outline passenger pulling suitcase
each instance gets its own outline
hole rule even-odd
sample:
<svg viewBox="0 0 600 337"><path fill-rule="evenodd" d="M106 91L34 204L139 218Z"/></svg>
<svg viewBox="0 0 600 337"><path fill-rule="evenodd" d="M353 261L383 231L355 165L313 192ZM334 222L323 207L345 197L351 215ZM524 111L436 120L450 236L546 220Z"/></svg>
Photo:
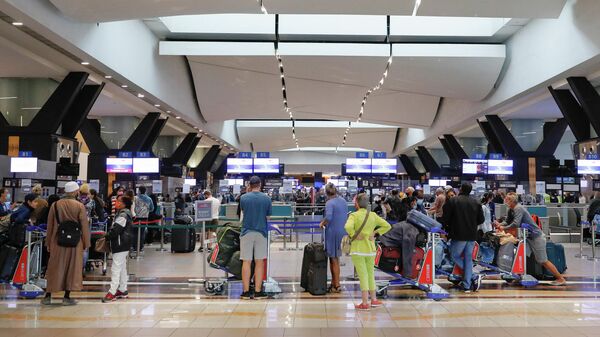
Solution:
<svg viewBox="0 0 600 337"><path fill-rule="evenodd" d="M194 252L196 244L195 235L195 228L174 228L171 233L171 252L178 253L183 253Z"/></svg>
<svg viewBox="0 0 600 337"><path fill-rule="evenodd" d="M322 243L310 243L305 246L302 264L301 277L301 287L313 295L324 295L327 291L327 258L324 246Z"/></svg>

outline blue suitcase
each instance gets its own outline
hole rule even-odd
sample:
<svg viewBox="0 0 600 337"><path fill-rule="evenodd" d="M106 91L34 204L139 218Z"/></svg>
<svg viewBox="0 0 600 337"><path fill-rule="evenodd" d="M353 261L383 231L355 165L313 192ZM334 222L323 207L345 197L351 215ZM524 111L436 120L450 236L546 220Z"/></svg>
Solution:
<svg viewBox="0 0 600 337"><path fill-rule="evenodd" d="M419 228L425 231L429 232L433 228L437 227L438 228L442 227L441 223L430 217L416 210L412 210L408 212L406 221Z"/></svg>
<svg viewBox="0 0 600 337"><path fill-rule="evenodd" d="M548 241L546 244L546 249L548 260L554 264L557 269L561 274L565 272L567 268L564 247L562 244L560 244ZM544 275L547 277L551 277L553 276L549 271L544 268Z"/></svg>

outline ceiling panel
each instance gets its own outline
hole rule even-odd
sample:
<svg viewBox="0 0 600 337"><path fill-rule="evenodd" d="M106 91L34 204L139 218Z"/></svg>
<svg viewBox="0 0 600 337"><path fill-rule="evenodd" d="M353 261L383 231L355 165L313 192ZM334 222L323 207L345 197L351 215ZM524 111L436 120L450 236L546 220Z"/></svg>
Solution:
<svg viewBox="0 0 600 337"><path fill-rule="evenodd" d="M515 18L557 18L560 14L567 0L500 0L423 0L418 10L418 16L452 16L475 17L492 17Z"/></svg>
<svg viewBox="0 0 600 337"><path fill-rule="evenodd" d="M396 15L411 15L414 7L414 0L329 0L325 1L321 0L305 0L301 1L295 0L264 0L263 3L270 13L287 14L351 14Z"/></svg>
<svg viewBox="0 0 600 337"><path fill-rule="evenodd" d="M0 42L2 46L0 49L0 77L19 77L26 78L30 77L35 78L49 78L64 77L62 71L44 59L19 46L0 37Z"/></svg>

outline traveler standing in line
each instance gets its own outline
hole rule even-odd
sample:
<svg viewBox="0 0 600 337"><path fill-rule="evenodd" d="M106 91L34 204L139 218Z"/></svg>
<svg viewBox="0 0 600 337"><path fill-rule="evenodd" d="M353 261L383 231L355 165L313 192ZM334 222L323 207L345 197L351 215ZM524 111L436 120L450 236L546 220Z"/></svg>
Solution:
<svg viewBox="0 0 600 337"><path fill-rule="evenodd" d="M29 222L31 215L35 208L35 200L37 199L37 195L32 193L28 193L30 194L25 195L23 204L22 204L10 214L10 218L12 223L20 224L24 224Z"/></svg>
<svg viewBox="0 0 600 337"><path fill-rule="evenodd" d="M446 190L446 194L445 196L446 202L450 199L456 196L456 194L453 188L451 188Z"/></svg>
<svg viewBox="0 0 600 337"><path fill-rule="evenodd" d="M106 237L109 242L112 256L111 275L111 281L109 290L102 300L104 303L114 301L121 298L128 298L127 284L128 280L127 265L127 260L129 249L131 245L131 228L133 221L130 210L133 201L128 196L119 196L116 203L117 214L111 228Z"/></svg>
<svg viewBox="0 0 600 337"><path fill-rule="evenodd" d="M405 193L407 197L412 197L414 192L415 192L415 189L411 186L410 186L405 189Z"/></svg>
<svg viewBox="0 0 600 337"><path fill-rule="evenodd" d="M325 212L324 217L320 224L320 228L325 228L325 247L330 263L330 269L332 276L332 280L328 292L333 293L337 293L341 292L340 273L340 262L339 258L342 256L341 247L341 243L342 239L346 233L344 226L346 224L348 209L346 201L338 195L336 186L329 182L325 187L325 192L328 199L325 205Z"/></svg>
<svg viewBox="0 0 600 337"><path fill-rule="evenodd" d="M221 203L219 199L213 197L211 191L207 190L203 191L204 201L211 201L211 206L212 220L208 223L209 229L208 227L206 231L207 236L206 237L210 239L212 234L216 231L216 229L219 224L219 215ZM201 253L204 247L201 246L198 250Z"/></svg>
<svg viewBox="0 0 600 337"><path fill-rule="evenodd" d="M90 201L89 189L89 185L85 183L80 186L80 187L78 199L84 206L88 204Z"/></svg>
<svg viewBox="0 0 600 337"><path fill-rule="evenodd" d="M424 192L422 189L418 189L415 194L417 202L417 211L422 212L420 213L426 214L426 211L424 203Z"/></svg>
<svg viewBox="0 0 600 337"><path fill-rule="evenodd" d="M90 246L90 237L88 219L85 207L76 199L78 194L79 187L76 182L68 182L65 186L65 194L64 198L53 203L48 215L48 223L46 243L50 256L46 273L47 285L46 294L41 303L44 305L51 305L51 293L64 291L63 305L75 305L77 302L69 297L72 291L81 291L83 287L82 283L83 257L83 251ZM59 232L60 228L68 229L73 228L73 224L78 225L81 234L80 240L75 247L68 247L59 245L59 239L63 237Z"/></svg>
<svg viewBox="0 0 600 337"><path fill-rule="evenodd" d="M124 194L125 190L123 186L119 186L116 190L113 191L110 201L111 211L111 215L114 219L114 217L116 213L116 203L117 197L118 197Z"/></svg>
<svg viewBox="0 0 600 337"><path fill-rule="evenodd" d="M264 275L264 261L267 257L268 249L268 230L267 219L272 213L272 206L270 198L265 194L261 192L261 182L260 178L256 176L251 176L249 183L249 191L240 198L240 206L242 214L242 230L240 240L240 258L243 262L242 267L242 274L243 288L242 299L265 299L267 296L262 289L262 283ZM250 290L251 264L253 259L255 263L255 278L255 293L251 295Z"/></svg>
<svg viewBox="0 0 600 337"><path fill-rule="evenodd" d="M4 188L0 188L0 218L9 214L15 209L16 205L15 203L9 204L11 205L8 204L9 200L9 194L8 189Z"/></svg>
<svg viewBox="0 0 600 337"><path fill-rule="evenodd" d="M555 281L551 282L551 285L558 286L562 286L566 285L566 280L557 269L553 263L548 260L546 248L546 239L542 231L532 218L527 209L518 203L518 197L516 193L510 191L505 198L505 203L509 209L513 211L512 221L509 223L505 222L501 223L495 222L498 231L503 231L512 228L520 228L523 223L529 224L531 228L527 234L527 245L533 253L536 261L553 274Z"/></svg>
<svg viewBox="0 0 600 337"><path fill-rule="evenodd" d="M154 211L155 206L151 198L146 195L146 187L141 185L138 189L138 194L134 202L135 203L134 208L136 217L138 222L140 223L139 226L146 226L150 213ZM140 236L139 240L140 244L140 252L143 252L146 235L147 228L143 227L139 230ZM137 250L138 234L137 228L134 233L134 240L133 245Z"/></svg>
<svg viewBox="0 0 600 337"><path fill-rule="evenodd" d="M384 304L376 298L376 289L374 273L374 265L376 253L375 236L384 234L390 230L391 226L388 222L377 215L372 213L368 210L369 202L368 194L361 193L356 196L355 202L356 212L351 213L345 225L345 229L351 240L351 245L350 254L357 273L359 277L362 300L361 304L355 305L355 309L360 310L368 310L372 307L378 307ZM370 292L371 303L368 302Z"/></svg>
<svg viewBox="0 0 600 337"><path fill-rule="evenodd" d="M492 195L489 193L485 193L481 201L482 206L482 210L484 214L484 223L480 224L479 228L482 232L482 234L488 232L493 231L492 222L492 218L491 214L490 203L492 199Z"/></svg>
<svg viewBox="0 0 600 337"><path fill-rule="evenodd" d="M433 206L429 209L428 213L434 215L436 220L437 221L441 223L442 223L443 219L443 207L446 200L444 192L444 189L440 187L439 186L436 190L435 195L436 195L435 200Z"/></svg>
<svg viewBox="0 0 600 337"><path fill-rule="evenodd" d="M451 240L450 247L451 256L453 260L463 271L462 280L460 285L465 292L478 291L481 284L481 274L473 279L472 267L473 269L472 255L477 237L478 226L485 220L482 208L479 202L469 196L473 186L469 183L462 183L459 195L446 201L443 212L444 216L444 224Z"/></svg>

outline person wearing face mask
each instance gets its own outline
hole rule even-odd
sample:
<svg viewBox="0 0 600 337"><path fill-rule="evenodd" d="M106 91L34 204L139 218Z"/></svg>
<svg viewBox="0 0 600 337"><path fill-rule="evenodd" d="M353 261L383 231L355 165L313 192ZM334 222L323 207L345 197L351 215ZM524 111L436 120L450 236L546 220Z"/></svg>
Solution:
<svg viewBox="0 0 600 337"><path fill-rule="evenodd" d="M116 190L117 191L113 191L113 194L111 198L111 214L113 219L116 213L116 202L118 197L124 195L125 190L123 186L119 186Z"/></svg>
<svg viewBox="0 0 600 337"><path fill-rule="evenodd" d="M9 204L9 200L10 196L8 189L4 188L0 188L0 217L3 217L10 214L16 207L16 204Z"/></svg>
<svg viewBox="0 0 600 337"><path fill-rule="evenodd" d="M56 292L64 292L63 305L76 305L76 301L70 297L71 291L81 291L83 287L83 253L90 245L90 236L88 218L85 206L77 200L79 185L75 182L67 182L65 186L65 194L63 198L53 203L49 211L46 244L50 255L46 274L47 284L46 293L41 305L51 305L51 293ZM71 246L70 239L78 236L65 237L63 230L72 230L76 224L81 234L75 247Z"/></svg>

